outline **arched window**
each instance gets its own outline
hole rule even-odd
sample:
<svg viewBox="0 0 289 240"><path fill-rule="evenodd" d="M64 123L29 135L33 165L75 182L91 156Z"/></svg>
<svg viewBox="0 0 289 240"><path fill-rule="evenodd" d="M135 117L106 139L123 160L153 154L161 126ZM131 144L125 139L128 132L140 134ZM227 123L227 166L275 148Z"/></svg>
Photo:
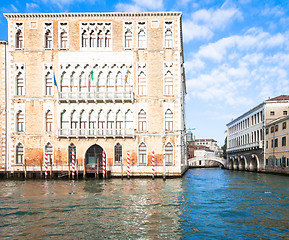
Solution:
<svg viewBox="0 0 289 240"><path fill-rule="evenodd" d="M98 115L98 135L103 136L105 135L104 128L105 130L105 115L103 111L104 110L101 110Z"/></svg>
<svg viewBox="0 0 289 240"><path fill-rule="evenodd" d="M24 94L24 78L22 73L20 71L19 73L16 77L16 95L21 96L25 95Z"/></svg>
<svg viewBox="0 0 289 240"><path fill-rule="evenodd" d="M107 48L111 47L111 33L108 29L108 31L106 31L105 36L105 47Z"/></svg>
<svg viewBox="0 0 289 240"><path fill-rule="evenodd" d="M80 114L80 125L79 123L80 131L80 135L85 135L85 131L87 123L87 120L85 115L85 111L83 109Z"/></svg>
<svg viewBox="0 0 289 240"><path fill-rule="evenodd" d="M101 71L98 77L97 86L97 91L101 93L104 93L105 91L105 80L104 75Z"/></svg>
<svg viewBox="0 0 289 240"><path fill-rule="evenodd" d="M110 72L107 77L107 93L109 98L112 98L114 93L114 80L112 76L112 73Z"/></svg>
<svg viewBox="0 0 289 240"><path fill-rule="evenodd" d="M80 92L85 92L87 87L86 80L84 72L83 71L80 75L79 80L79 86Z"/></svg>
<svg viewBox="0 0 289 240"><path fill-rule="evenodd" d="M92 110L89 115L89 135L91 136L96 134L96 127L97 127L96 125L97 121L96 112L93 110Z"/></svg>
<svg viewBox="0 0 289 240"><path fill-rule="evenodd" d="M52 34L50 30L47 30L45 33L45 48L50 49L52 49Z"/></svg>
<svg viewBox="0 0 289 240"><path fill-rule="evenodd" d="M119 110L116 115L116 134L117 136L121 136L122 135L123 121L123 117L121 111Z"/></svg>
<svg viewBox="0 0 289 240"><path fill-rule="evenodd" d="M172 144L168 142L165 146L165 161L166 165L173 165L174 158L173 157L173 146Z"/></svg>
<svg viewBox="0 0 289 240"><path fill-rule="evenodd" d="M53 116L51 111L49 110L48 110L45 116L45 128L46 132L52 132Z"/></svg>
<svg viewBox="0 0 289 240"><path fill-rule="evenodd" d="M114 123L113 112L110 110L107 115L107 135L111 136L113 135Z"/></svg>
<svg viewBox="0 0 289 240"><path fill-rule="evenodd" d="M66 110L64 110L61 114L61 119L60 123L61 133L59 134L64 135L68 135L69 125L69 118L68 114Z"/></svg>
<svg viewBox="0 0 289 240"><path fill-rule="evenodd" d="M132 32L129 30L128 29L125 33L125 48L130 48L128 49L132 48L133 43L132 38Z"/></svg>
<svg viewBox="0 0 289 240"><path fill-rule="evenodd" d="M146 165L147 163L147 149L146 144L142 142L139 146L138 149L138 164L141 165Z"/></svg>
<svg viewBox="0 0 289 240"><path fill-rule="evenodd" d="M60 33L60 48L63 49L67 49L68 47L68 35L66 31L64 31Z"/></svg>
<svg viewBox="0 0 289 240"><path fill-rule="evenodd" d="M99 31L97 35L97 47L100 48L104 46L103 41L104 40L103 37L103 32L101 31Z"/></svg>
<svg viewBox="0 0 289 240"><path fill-rule="evenodd" d="M45 77L45 95L48 96L52 96L53 94L53 77L51 73L49 71Z"/></svg>
<svg viewBox="0 0 289 240"><path fill-rule="evenodd" d="M85 29L82 34L82 46L83 48L87 48L88 46L88 33Z"/></svg>
<svg viewBox="0 0 289 240"><path fill-rule="evenodd" d="M15 38L15 47L18 49L22 49L23 47L23 32L20 30L19 29L16 33Z"/></svg>
<svg viewBox="0 0 289 240"><path fill-rule="evenodd" d="M116 90L117 94L119 94L123 92L123 84L122 75L119 71L116 76Z"/></svg>
<svg viewBox="0 0 289 240"><path fill-rule="evenodd" d="M122 161L122 145L119 143L117 143L114 147L114 164L116 165L120 165Z"/></svg>
<svg viewBox="0 0 289 240"><path fill-rule="evenodd" d="M72 143L71 143L68 148L68 154L70 163L72 163L72 153L74 153L75 164L76 162L76 146Z"/></svg>
<svg viewBox="0 0 289 240"><path fill-rule="evenodd" d="M125 135L132 135L134 130L133 118L133 114L131 110L128 110L125 115Z"/></svg>
<svg viewBox="0 0 289 240"><path fill-rule="evenodd" d="M95 48L96 46L96 35L95 31L92 30L90 34L90 46L91 48Z"/></svg>
<svg viewBox="0 0 289 240"><path fill-rule="evenodd" d="M24 148L22 144L20 143L19 142L16 146L16 155L15 164L23 164L24 162Z"/></svg>
<svg viewBox="0 0 289 240"><path fill-rule="evenodd" d="M173 95L173 76L171 72L169 71L168 71L165 76L164 79L164 95Z"/></svg>
<svg viewBox="0 0 289 240"><path fill-rule="evenodd" d="M71 133L72 135L76 135L76 132L78 128L78 120L76 114L77 116L75 109L71 114L71 124L70 129L71 127Z"/></svg>
<svg viewBox="0 0 289 240"><path fill-rule="evenodd" d="M53 164L53 147L51 143L47 143L45 146L45 152L47 155L47 163L49 164ZM44 155L44 161L45 159L45 153Z"/></svg>
<svg viewBox="0 0 289 240"><path fill-rule="evenodd" d="M146 46L146 35L144 30L140 30L138 33L138 48L145 48Z"/></svg>
<svg viewBox="0 0 289 240"><path fill-rule="evenodd" d="M69 90L69 80L68 76L66 72L63 72L62 76L61 77L60 91L63 92L68 92Z"/></svg>
<svg viewBox="0 0 289 240"><path fill-rule="evenodd" d="M24 132L24 115L22 111L20 110L16 115L16 122L17 132Z"/></svg>
<svg viewBox="0 0 289 240"><path fill-rule="evenodd" d="M143 110L141 110L138 114L138 131L147 131L147 125L146 112Z"/></svg>
<svg viewBox="0 0 289 240"><path fill-rule="evenodd" d="M147 86L146 77L144 73L142 72L141 72L138 77L138 93L140 96L148 94L147 93Z"/></svg>
<svg viewBox="0 0 289 240"><path fill-rule="evenodd" d="M171 110L169 108L165 113L165 131L173 131L173 114Z"/></svg>
<svg viewBox="0 0 289 240"><path fill-rule="evenodd" d="M171 29L167 29L165 33L165 48L172 48L173 46L173 35Z"/></svg>

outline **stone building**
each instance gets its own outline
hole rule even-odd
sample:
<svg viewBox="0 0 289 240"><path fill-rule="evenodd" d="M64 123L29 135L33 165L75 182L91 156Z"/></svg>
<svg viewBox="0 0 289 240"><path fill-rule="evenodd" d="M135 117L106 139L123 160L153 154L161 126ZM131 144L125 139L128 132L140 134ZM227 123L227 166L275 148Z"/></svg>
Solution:
<svg viewBox="0 0 289 240"><path fill-rule="evenodd" d="M228 129L227 134L227 160L229 169L257 171L267 171L265 157L264 142L268 141L267 139L268 135L264 135L264 128L266 126L274 121L282 118L288 114L289 106L289 95L282 95L280 96L266 100L262 103L227 124Z"/></svg>
<svg viewBox="0 0 289 240"><path fill-rule="evenodd" d="M22 171L25 165L27 171L41 171L46 152L50 171L55 172L68 171L73 151L76 155L78 172L94 172L102 167L102 156L104 152L106 163L106 167L112 176L120 176L126 169L127 152L130 154L130 168L132 176L151 176L152 168L151 164L152 152L155 152L156 175L163 174L163 159L166 165L166 175L171 176L181 176L187 168L185 143L184 98L186 94L182 39L182 16L180 12L152 12L148 13L30 13L25 14L15 13L4 14L8 22L8 54L7 58L8 76L0 82L6 84L7 110L6 146L1 148L7 159L6 163L8 171ZM2 155L1 162L6 159Z"/></svg>

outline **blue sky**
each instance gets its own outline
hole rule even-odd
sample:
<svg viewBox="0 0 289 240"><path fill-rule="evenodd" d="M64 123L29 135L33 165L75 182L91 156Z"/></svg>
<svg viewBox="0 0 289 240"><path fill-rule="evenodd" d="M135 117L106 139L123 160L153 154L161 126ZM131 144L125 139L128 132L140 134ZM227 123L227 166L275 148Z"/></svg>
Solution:
<svg viewBox="0 0 289 240"><path fill-rule="evenodd" d="M198 1L192 0L167 1L163 0L132 0L128 1L118 0L114 1L96 0L33 0L27 1L21 0L0 0L0 13L15 12L103 12L128 11L183 11L183 19L184 51L187 89L186 106L186 120L187 128L195 128L194 132L197 138L213 138L217 140L219 145L223 145L226 123L270 97L289 93L289 5L288 1L260 0L219 1L207 0ZM7 22L1 13L0 20L0 40L7 40Z"/></svg>

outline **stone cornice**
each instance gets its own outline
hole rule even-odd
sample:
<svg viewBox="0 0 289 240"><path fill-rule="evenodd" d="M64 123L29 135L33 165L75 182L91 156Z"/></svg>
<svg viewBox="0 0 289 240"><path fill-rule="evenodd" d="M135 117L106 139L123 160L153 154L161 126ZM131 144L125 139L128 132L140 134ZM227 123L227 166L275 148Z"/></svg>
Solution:
<svg viewBox="0 0 289 240"><path fill-rule="evenodd" d="M2 40L0 40L0 45L8 45L8 41Z"/></svg>
<svg viewBox="0 0 289 240"><path fill-rule="evenodd" d="M2 14L6 17L7 20L14 20L35 19L69 19L67 18L76 19L91 19L102 18L100 19L109 18L132 18L153 17L173 17L175 16L180 17L182 16L182 12L121 12L93 13L71 13L67 12L69 13L6 13Z"/></svg>

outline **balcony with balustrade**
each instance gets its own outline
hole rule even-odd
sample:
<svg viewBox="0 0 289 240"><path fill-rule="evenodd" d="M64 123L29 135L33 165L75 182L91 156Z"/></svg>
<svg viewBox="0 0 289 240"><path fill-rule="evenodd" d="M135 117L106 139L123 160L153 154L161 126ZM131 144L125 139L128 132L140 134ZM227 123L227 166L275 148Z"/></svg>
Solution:
<svg viewBox="0 0 289 240"><path fill-rule="evenodd" d="M105 128L97 129L76 129L68 128L70 129L63 128L59 128L58 131L58 137L61 138L134 138L135 136L135 129L103 129Z"/></svg>

